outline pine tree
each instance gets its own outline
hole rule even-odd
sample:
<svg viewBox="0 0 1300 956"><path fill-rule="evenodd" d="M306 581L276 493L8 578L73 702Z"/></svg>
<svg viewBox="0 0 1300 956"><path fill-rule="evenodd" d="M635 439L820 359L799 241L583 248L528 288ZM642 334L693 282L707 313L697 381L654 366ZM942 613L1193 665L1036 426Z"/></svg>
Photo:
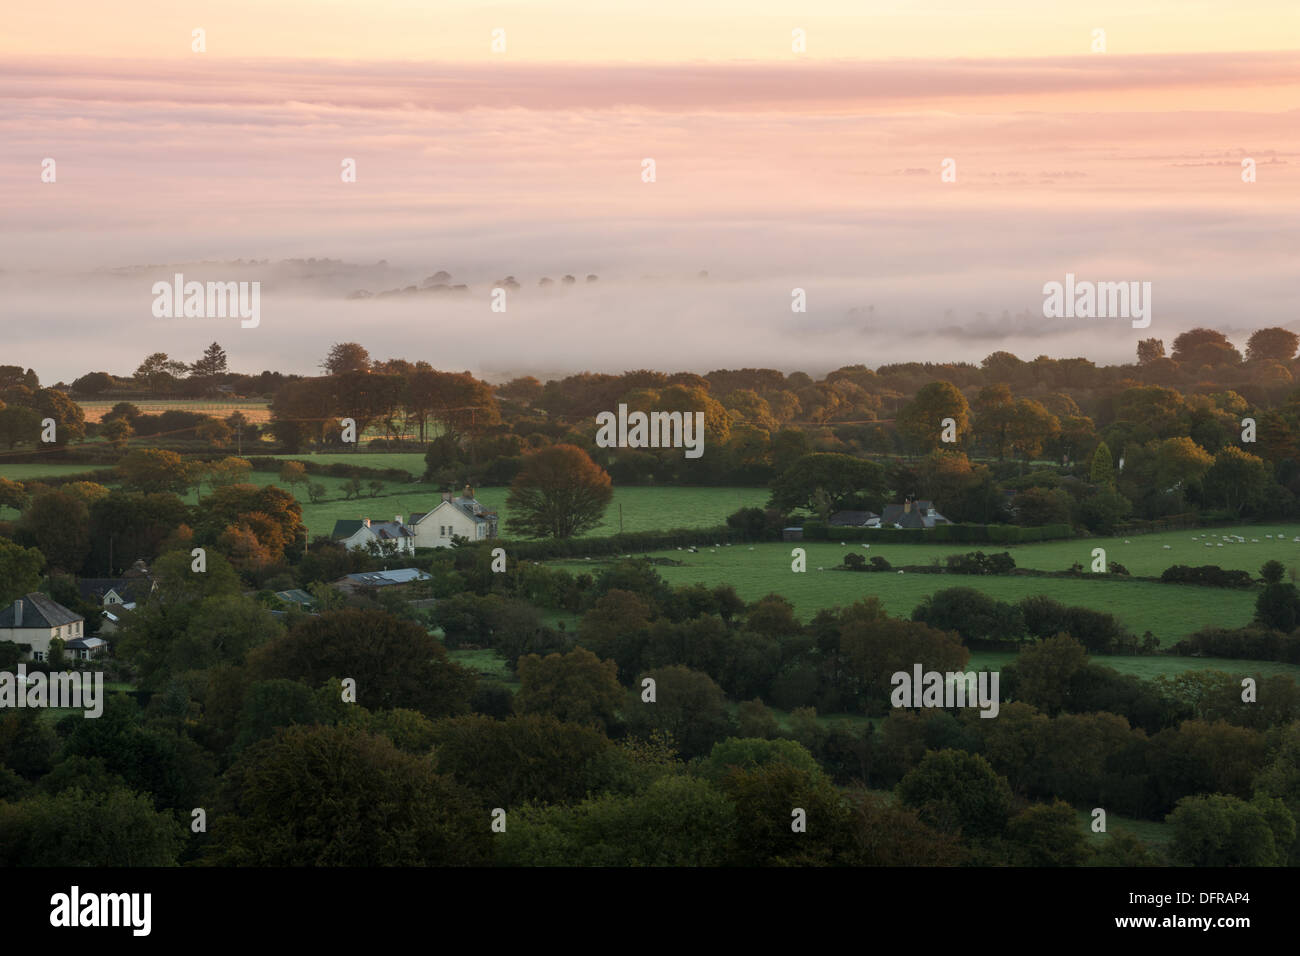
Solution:
<svg viewBox="0 0 1300 956"><path fill-rule="evenodd" d="M1110 488L1114 488L1115 480L1115 475L1112 455L1104 440L1098 446L1094 454L1091 465L1090 479L1093 484Z"/></svg>
<svg viewBox="0 0 1300 956"><path fill-rule="evenodd" d="M228 369L226 353L218 343L213 342L204 352L202 357L190 366L191 375L198 378L209 378L226 373Z"/></svg>

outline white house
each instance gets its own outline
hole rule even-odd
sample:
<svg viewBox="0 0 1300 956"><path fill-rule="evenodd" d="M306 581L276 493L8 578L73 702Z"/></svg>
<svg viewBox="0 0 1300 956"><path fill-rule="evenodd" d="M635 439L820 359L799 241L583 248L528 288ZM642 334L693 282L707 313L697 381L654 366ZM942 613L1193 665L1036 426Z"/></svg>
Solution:
<svg viewBox="0 0 1300 956"><path fill-rule="evenodd" d="M496 512L487 510L474 496L473 488L467 485L460 497L454 497L448 492L443 493L441 502L431 511L421 514L411 514L408 524L415 531L415 548L451 548L453 538L459 536L473 542L497 537L498 517Z"/></svg>
<svg viewBox="0 0 1300 956"><path fill-rule="evenodd" d="M369 518L336 521L331 538L349 549L357 548L368 551L372 545L387 554L413 554L416 546L416 535L404 522L401 515L397 515L392 522L373 521Z"/></svg>
<svg viewBox="0 0 1300 956"><path fill-rule="evenodd" d="M27 658L36 661L47 661L51 640L58 639L68 642L84 638L84 618L40 593L29 593L0 610L0 641L11 641L23 647Z"/></svg>

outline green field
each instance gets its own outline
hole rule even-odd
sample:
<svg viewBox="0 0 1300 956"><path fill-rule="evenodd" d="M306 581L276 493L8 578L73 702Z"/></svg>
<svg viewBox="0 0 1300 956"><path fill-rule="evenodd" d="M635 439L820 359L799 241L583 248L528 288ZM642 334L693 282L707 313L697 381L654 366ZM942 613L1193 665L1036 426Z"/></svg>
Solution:
<svg viewBox="0 0 1300 956"><path fill-rule="evenodd" d="M979 550L986 553L1009 552L1019 567L1046 570L1065 570L1075 563L1090 567L1093 548L1104 548L1107 560L1120 562L1132 575L1159 576L1169 565L1217 565L1224 568L1246 570L1257 575L1261 564L1274 558L1289 566L1300 566L1300 543L1290 540L1300 535L1300 524L1272 524L1159 533L1118 538L1084 538L1010 546L989 544L871 544L869 549L858 543L800 543L809 550L810 566L814 549L818 554L817 564L840 564L846 551L856 551L868 556L880 555L894 565L924 565L942 561L947 555ZM1237 534L1246 539L1246 543L1228 543L1222 536Z"/></svg>
<svg viewBox="0 0 1300 956"><path fill-rule="evenodd" d="M13 464L0 462L0 477L19 482L33 481L48 477L59 477L63 475L102 471L105 479L111 478L113 470L112 466L99 465L83 463L78 464L54 463Z"/></svg>
<svg viewBox="0 0 1300 956"><path fill-rule="evenodd" d="M1265 677L1285 673L1300 682L1300 666L1276 662L1204 657L1159 656L1098 656L1092 659L1122 673L1149 680L1161 675L1172 676L1195 670L1218 670L1241 676ZM995 652L975 651L970 654L969 668L976 670L997 670L1016 658L1015 652Z"/></svg>
<svg viewBox="0 0 1300 956"><path fill-rule="evenodd" d="M1047 594L1064 603L1108 611L1139 635L1149 629L1165 645L1207 626L1239 627L1253 617L1254 592L1126 580L1120 576L1074 579L845 572L829 570L840 563L846 549L839 545L805 544L808 571L800 574L791 571L791 550L795 544L771 544L703 549L694 554L683 551L656 552L654 556L681 561L681 566L662 566L658 572L673 586L701 583L710 586L726 583L734 585L741 597L750 602L773 592L789 598L804 621L821 609L846 605L869 596L878 597L890 615L908 616L924 597L943 589L959 586L973 586L1001 601L1015 601L1037 594ZM904 553L907 545L880 550L891 555L894 562L923 563ZM572 561L561 563L574 571L589 570L603 562Z"/></svg>
<svg viewBox="0 0 1300 956"><path fill-rule="evenodd" d="M767 492L763 489L745 488L687 488L632 487L616 489L603 523L591 532L587 537L604 537L619 532L619 506L622 506L623 530L630 532L671 528L714 527L725 523L726 517L738 509L766 501ZM313 505L308 501L305 488L298 485L297 496L303 505L304 519L311 535L330 533L336 520L369 517L390 520L394 516L432 510L440 501L440 487L430 483L388 484L378 498L343 501L341 489L346 480L313 476L310 480L330 487L329 500ZM485 507L498 511L503 522L510 516L506 503L508 488L475 488L475 496ZM278 483L278 477L269 473L254 473L252 480L259 484Z"/></svg>

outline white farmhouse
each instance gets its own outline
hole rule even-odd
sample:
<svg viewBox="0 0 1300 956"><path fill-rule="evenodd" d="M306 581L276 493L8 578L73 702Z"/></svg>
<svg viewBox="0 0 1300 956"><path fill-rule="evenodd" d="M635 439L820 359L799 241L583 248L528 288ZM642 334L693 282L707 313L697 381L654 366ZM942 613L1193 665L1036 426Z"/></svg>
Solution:
<svg viewBox="0 0 1300 956"><path fill-rule="evenodd" d="M84 638L84 618L41 593L29 593L0 610L0 641L11 641L23 648L25 657L34 661L47 661L51 640L58 639L68 642Z"/></svg>
<svg viewBox="0 0 1300 956"><path fill-rule="evenodd" d="M412 529L402 522L402 515L396 515L393 521L373 521L369 518L336 521L331 538L349 549L369 550L374 547L384 554L414 554L416 537Z"/></svg>
<svg viewBox="0 0 1300 956"><path fill-rule="evenodd" d="M419 548L450 548L454 537L458 536L474 542L497 537L498 517L496 512L487 510L474 496L473 488L467 485L461 496L453 497L450 492L444 492L440 503L431 511L421 514L412 514L408 523L415 533L415 546Z"/></svg>

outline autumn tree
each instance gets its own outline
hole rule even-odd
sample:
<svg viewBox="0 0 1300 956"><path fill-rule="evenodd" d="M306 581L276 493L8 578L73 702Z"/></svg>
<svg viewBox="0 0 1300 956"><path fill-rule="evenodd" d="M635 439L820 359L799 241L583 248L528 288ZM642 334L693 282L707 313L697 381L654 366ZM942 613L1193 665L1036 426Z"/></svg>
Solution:
<svg viewBox="0 0 1300 956"><path fill-rule="evenodd" d="M309 481L304 463L299 461L285 461L281 467L278 478L293 490L299 485Z"/></svg>
<svg viewBox="0 0 1300 956"><path fill-rule="evenodd" d="M370 357L368 351L358 343L349 342L333 344L320 366L328 375L340 375L347 372L367 372L370 368Z"/></svg>
<svg viewBox="0 0 1300 956"><path fill-rule="evenodd" d="M1137 347L1138 365L1147 366L1158 360L1165 357L1165 348L1163 340L1155 338L1148 338L1139 341Z"/></svg>
<svg viewBox="0 0 1300 956"><path fill-rule="evenodd" d="M1246 356L1248 360L1273 359L1282 362L1289 362L1294 358L1300 345L1300 336L1286 329L1273 327L1255 331L1248 340Z"/></svg>
<svg viewBox="0 0 1300 956"><path fill-rule="evenodd" d="M1197 328L1181 334L1174 339L1171 357L1178 364L1192 367L1207 366L1215 367L1241 364L1241 355L1224 334L1217 331L1203 328Z"/></svg>
<svg viewBox="0 0 1300 956"><path fill-rule="evenodd" d="M553 537L557 539L573 537L597 526L613 496L612 484L608 474L591 460L584 450L574 445L557 444L533 452L526 456L507 498L508 517L507 524L512 532L535 538Z"/></svg>
<svg viewBox="0 0 1300 956"><path fill-rule="evenodd" d="M936 381L923 386L916 395L898 414L896 428L906 444L915 451L926 452L941 446L941 437L945 427L944 419L953 419L957 443L962 442L970 426L970 409L965 397L955 385L946 381Z"/></svg>

